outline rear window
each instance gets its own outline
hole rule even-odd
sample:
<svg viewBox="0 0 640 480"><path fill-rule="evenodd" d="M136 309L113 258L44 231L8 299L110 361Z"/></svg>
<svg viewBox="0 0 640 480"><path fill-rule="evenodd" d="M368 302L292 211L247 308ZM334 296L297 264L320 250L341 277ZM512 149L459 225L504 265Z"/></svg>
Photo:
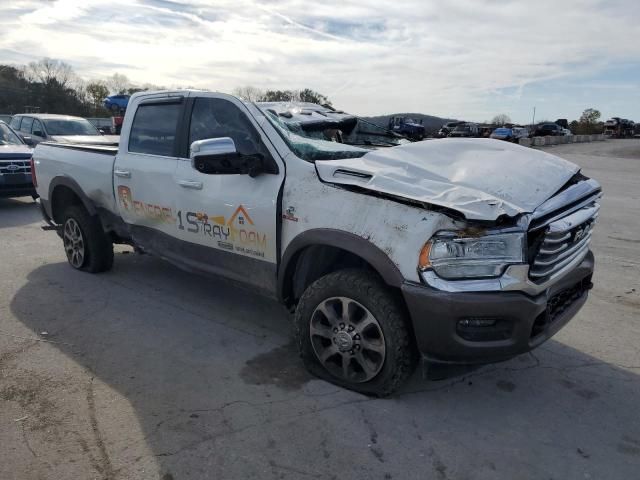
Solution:
<svg viewBox="0 0 640 480"><path fill-rule="evenodd" d="M163 104L156 104L142 105L137 109L131 129L129 141L129 152L166 156L175 156L175 149L176 133L178 122L182 109L181 103L168 103Z"/></svg>
<svg viewBox="0 0 640 480"><path fill-rule="evenodd" d="M14 130L19 130L22 117L15 117L11 120L10 125Z"/></svg>

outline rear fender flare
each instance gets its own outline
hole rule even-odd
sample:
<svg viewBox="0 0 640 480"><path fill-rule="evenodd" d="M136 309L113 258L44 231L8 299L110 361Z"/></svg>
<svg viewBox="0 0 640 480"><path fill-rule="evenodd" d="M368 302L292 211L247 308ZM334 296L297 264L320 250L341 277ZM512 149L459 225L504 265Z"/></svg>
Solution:
<svg viewBox="0 0 640 480"><path fill-rule="evenodd" d="M84 192L78 183L73 179L67 176L61 175L62 176L57 176L52 179L49 186L48 202L51 210L50 215L53 219L53 194L56 188L56 187L63 186L68 188L76 194L81 201L84 207L91 216L96 215L97 211L94 204Z"/></svg>

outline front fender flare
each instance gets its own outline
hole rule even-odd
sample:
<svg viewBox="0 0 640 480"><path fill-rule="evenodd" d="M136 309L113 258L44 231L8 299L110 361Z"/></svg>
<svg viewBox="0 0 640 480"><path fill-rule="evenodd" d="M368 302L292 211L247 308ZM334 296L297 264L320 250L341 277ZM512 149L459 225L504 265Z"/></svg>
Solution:
<svg viewBox="0 0 640 480"><path fill-rule="evenodd" d="M388 285L399 288L405 280L396 264L378 247L366 239L355 234L335 229L321 228L306 231L295 237L288 245L282 257L278 271L277 295L280 300L284 300L286 282L291 272L292 263L296 258L297 254L307 247L315 245L335 247L351 253L361 258L371 265Z"/></svg>

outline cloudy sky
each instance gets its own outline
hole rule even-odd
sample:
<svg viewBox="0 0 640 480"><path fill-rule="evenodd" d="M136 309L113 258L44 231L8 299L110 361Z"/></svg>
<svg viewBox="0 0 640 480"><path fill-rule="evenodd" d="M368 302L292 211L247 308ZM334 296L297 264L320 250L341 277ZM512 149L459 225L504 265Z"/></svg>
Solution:
<svg viewBox="0 0 640 480"><path fill-rule="evenodd" d="M614 115L640 120L640 2L636 0L511 0L405 1L373 0L39 0L0 0L0 64L22 64L46 56L66 61L85 79L105 77L118 71L136 82L203 88L229 92L236 86L251 85L262 88L312 88L328 95L339 108L363 115L408 111L481 121L503 112L520 122L530 121L533 107L537 107L536 119L577 118L586 107L599 108L606 117Z"/></svg>

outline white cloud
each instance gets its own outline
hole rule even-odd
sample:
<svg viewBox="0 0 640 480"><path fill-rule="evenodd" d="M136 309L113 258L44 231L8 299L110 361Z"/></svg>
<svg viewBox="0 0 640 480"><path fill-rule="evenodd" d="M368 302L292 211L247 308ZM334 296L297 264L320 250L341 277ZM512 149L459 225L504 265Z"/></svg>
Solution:
<svg viewBox="0 0 640 480"><path fill-rule="evenodd" d="M58 57L74 65L81 76L106 76L118 71L141 83L203 87L226 91L247 83L264 88L313 88L329 95L341 108L364 114L404 111L418 111L447 115L464 115L481 120L497 112L487 110L486 97L509 88L505 102L517 102L526 86L534 82L600 70L618 62L639 62L640 56L632 39L640 38L640 4L633 0L539 1L535 2L478 0L447 2L408 0L401 2L348 0L319 2L304 0L227 0L211 1L127 0L58 0L54 2L16 2L0 16L0 63L3 51L22 52L27 59L42 56Z"/></svg>

